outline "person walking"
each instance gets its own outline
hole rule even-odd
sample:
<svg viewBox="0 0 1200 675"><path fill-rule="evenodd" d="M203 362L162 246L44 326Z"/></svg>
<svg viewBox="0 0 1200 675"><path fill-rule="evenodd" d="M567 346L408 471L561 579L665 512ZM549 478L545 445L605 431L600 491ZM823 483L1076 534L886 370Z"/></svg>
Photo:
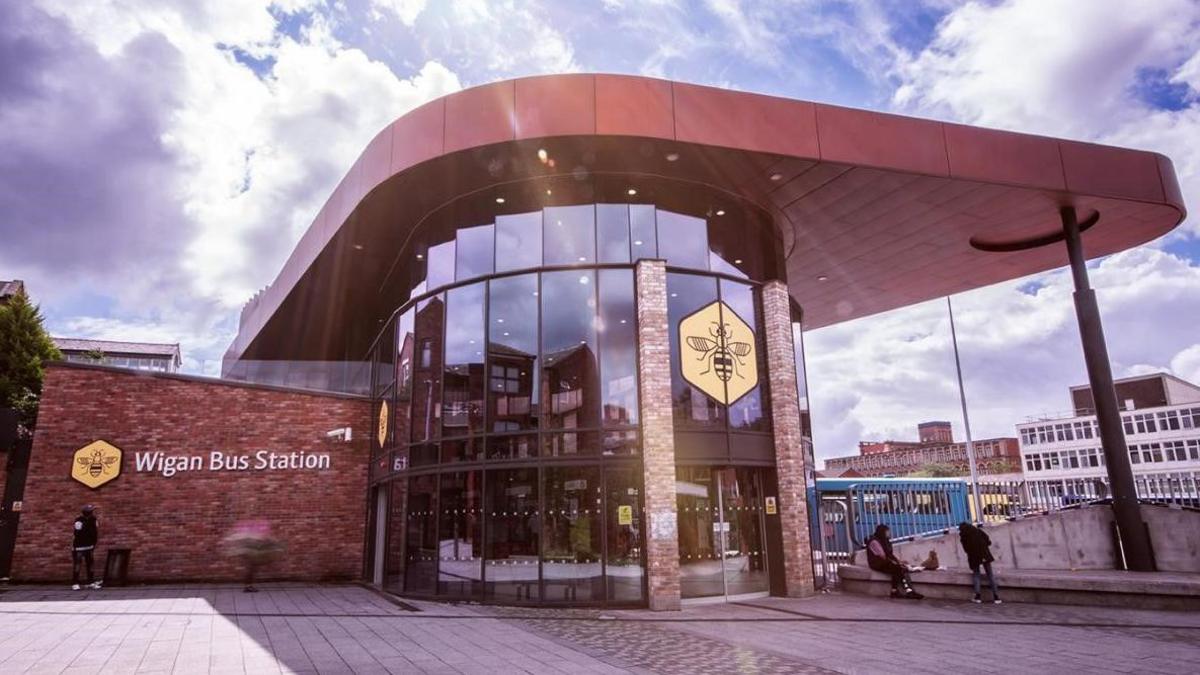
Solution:
<svg viewBox="0 0 1200 675"><path fill-rule="evenodd" d="M985 572L992 592L993 604L1002 604L993 572L992 565L994 558L990 550L991 541L986 532L970 523L965 521L959 524L960 543L968 559L968 565L972 571L974 596L972 602L978 604L982 602L981 595L981 566Z"/></svg>
<svg viewBox="0 0 1200 675"><path fill-rule="evenodd" d="M895 557L890 538L890 527L884 524L878 524L872 536L868 538L866 550L868 565L871 569L890 575L892 581L891 598L921 599L925 597L912 587L908 567Z"/></svg>
<svg viewBox="0 0 1200 675"><path fill-rule="evenodd" d="M98 527L97 520L94 514L94 506L89 504L82 507L81 515L74 520L74 527L72 549L73 567L73 590L81 590L80 579L81 565L86 567L87 586L94 589L99 589L102 584L94 579L93 569L94 561L94 553L98 539Z"/></svg>

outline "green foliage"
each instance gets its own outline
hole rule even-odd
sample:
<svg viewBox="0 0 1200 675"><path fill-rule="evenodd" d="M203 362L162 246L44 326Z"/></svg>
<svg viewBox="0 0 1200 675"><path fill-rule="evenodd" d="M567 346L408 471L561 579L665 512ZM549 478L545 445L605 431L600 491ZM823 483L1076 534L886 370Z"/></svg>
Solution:
<svg viewBox="0 0 1200 675"><path fill-rule="evenodd" d="M0 308L0 407L9 407L17 410L19 423L27 431L31 431L36 420L46 361L61 359L61 355L45 330L39 307L32 305L23 293L18 293Z"/></svg>
<svg viewBox="0 0 1200 675"><path fill-rule="evenodd" d="M83 353L82 356L97 363L102 363L106 357L104 351L100 349L91 349Z"/></svg>
<svg viewBox="0 0 1200 675"><path fill-rule="evenodd" d="M949 465L937 463L931 463L923 466L920 469L909 474L910 477L936 478L947 477L956 477L962 474L956 467Z"/></svg>

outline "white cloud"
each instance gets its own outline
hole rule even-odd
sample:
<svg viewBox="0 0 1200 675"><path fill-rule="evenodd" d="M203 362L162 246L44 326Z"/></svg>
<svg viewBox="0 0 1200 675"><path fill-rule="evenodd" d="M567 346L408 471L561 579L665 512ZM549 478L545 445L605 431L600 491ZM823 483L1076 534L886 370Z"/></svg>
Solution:
<svg viewBox="0 0 1200 675"><path fill-rule="evenodd" d="M387 11L393 14L405 25L410 27L414 25L417 19L426 8L427 0L371 0L372 7L379 12Z"/></svg>
<svg viewBox="0 0 1200 675"><path fill-rule="evenodd" d="M509 0L448 0L427 7L421 18L421 30L413 36L421 42L425 53L437 53L440 60L461 72L468 72L486 79L519 75L572 72L579 70L573 46L548 17L548 8L539 4Z"/></svg>

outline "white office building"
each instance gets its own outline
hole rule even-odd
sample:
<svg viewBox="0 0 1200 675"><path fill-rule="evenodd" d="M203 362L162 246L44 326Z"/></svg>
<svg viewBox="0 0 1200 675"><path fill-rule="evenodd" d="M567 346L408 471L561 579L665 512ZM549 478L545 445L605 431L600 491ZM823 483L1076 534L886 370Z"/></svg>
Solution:
<svg viewBox="0 0 1200 675"><path fill-rule="evenodd" d="M1200 479L1200 387L1169 374L1161 373L1117 380L1115 386L1139 497L1180 496L1196 497ZM1075 497L1101 497L1109 495L1106 467L1089 386L1071 387L1074 412L1061 415L1046 415L1017 425L1022 465L1030 495L1036 501L1069 501Z"/></svg>

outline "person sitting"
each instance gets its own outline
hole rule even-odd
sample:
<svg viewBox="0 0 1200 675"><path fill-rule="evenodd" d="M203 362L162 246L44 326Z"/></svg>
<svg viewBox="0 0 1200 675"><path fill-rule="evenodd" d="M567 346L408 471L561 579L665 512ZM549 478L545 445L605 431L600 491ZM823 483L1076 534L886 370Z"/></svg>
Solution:
<svg viewBox="0 0 1200 675"><path fill-rule="evenodd" d="M974 596L972 601L977 604L981 603L981 581L980 566L985 570L992 593L994 604L1002 604L998 594L997 584L993 573L992 564L994 558L990 550L991 540L984 531L968 522L963 521L959 526L960 543L968 559L968 565L972 571Z"/></svg>
<svg viewBox="0 0 1200 675"><path fill-rule="evenodd" d="M913 588L908 568L894 554L890 538L890 527L884 524L879 524L876 528L873 535L868 539L866 549L868 566L873 570L887 574L892 578L891 598L921 599L925 597Z"/></svg>

